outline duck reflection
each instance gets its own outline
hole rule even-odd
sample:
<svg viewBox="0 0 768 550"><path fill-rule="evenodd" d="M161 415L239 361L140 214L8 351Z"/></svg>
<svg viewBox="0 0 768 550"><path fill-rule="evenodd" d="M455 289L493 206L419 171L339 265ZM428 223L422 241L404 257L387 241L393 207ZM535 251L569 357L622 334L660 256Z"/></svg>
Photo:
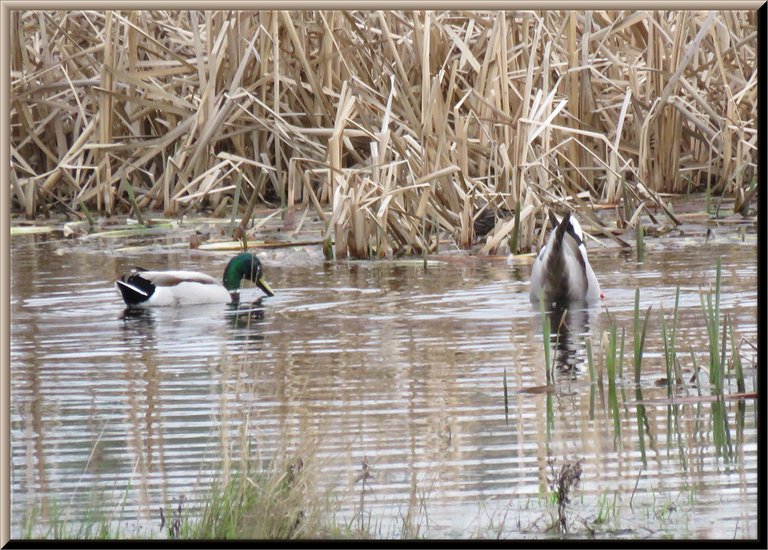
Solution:
<svg viewBox="0 0 768 550"><path fill-rule="evenodd" d="M596 308L584 307L583 305L572 303L568 308L554 308L546 313L550 321L551 333L550 339L555 351L555 364L558 370L575 377L579 370L579 366L586 361L585 342L585 337L589 336L591 327L600 311Z"/></svg>
<svg viewBox="0 0 768 550"><path fill-rule="evenodd" d="M125 333L125 337L126 341L142 340L143 341L154 341L157 322L153 311L148 308L136 308L126 307L118 318L123 321L122 326Z"/></svg>
<svg viewBox="0 0 768 550"><path fill-rule="evenodd" d="M158 321L165 319L184 320L195 323L203 318L199 315L201 309L210 309L210 306L187 306L182 310L178 308L169 308L165 309L128 307L121 312L119 319L123 320L126 327L134 330L151 329L156 327ZM227 304L224 316L231 325L236 328L249 328L253 322L263 321L264 317L264 308L261 297L252 302L235 302ZM219 315L212 315L209 317L215 319Z"/></svg>
<svg viewBox="0 0 768 550"><path fill-rule="evenodd" d="M264 320L264 307L262 303L262 299L260 298L252 302L243 302L231 303L227 305L227 309L226 316L230 323L235 328L246 329L250 328Z"/></svg>
<svg viewBox="0 0 768 550"><path fill-rule="evenodd" d="M123 322L122 327L126 335L126 340L132 341L139 340L144 344L156 342L160 339L178 344L185 339L199 342L202 334L207 334L206 341L226 339L231 341L254 340L263 340L260 327L265 317L265 308L262 303L262 298L252 301L236 301L227 305L223 308L220 304L187 306L176 308L143 308L129 307L124 309L119 317ZM237 330L227 336L227 327Z"/></svg>

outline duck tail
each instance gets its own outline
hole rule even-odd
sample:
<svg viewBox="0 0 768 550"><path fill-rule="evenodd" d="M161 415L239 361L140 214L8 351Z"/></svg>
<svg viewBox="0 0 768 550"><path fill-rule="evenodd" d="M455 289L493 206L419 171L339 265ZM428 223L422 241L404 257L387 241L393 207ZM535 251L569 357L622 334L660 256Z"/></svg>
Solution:
<svg viewBox="0 0 768 550"><path fill-rule="evenodd" d="M570 212L566 213L562 220L558 221L552 211L549 211L549 216L550 222L553 226L554 236L548 260L548 272L560 272L562 269L561 260L562 262L562 252L565 236L570 226Z"/></svg>
<svg viewBox="0 0 768 550"><path fill-rule="evenodd" d="M125 303L130 306L140 304L147 301L151 297L155 290L155 286L152 282L145 279L134 273L127 277L125 275L116 281L116 286L120 292Z"/></svg>
<svg viewBox="0 0 768 550"><path fill-rule="evenodd" d="M573 231L572 226L570 222L570 211L566 212L566 213L562 219L558 224L554 215L550 212L550 220L555 222L556 232L556 242L559 248L562 244L562 242L566 233L572 233Z"/></svg>
<svg viewBox="0 0 768 550"><path fill-rule="evenodd" d="M569 295L570 280L567 274L566 255L565 248L570 246L570 242L566 237L570 223L570 212L566 213L562 220L558 221L554 214L550 210L549 219L553 226L553 232L554 236L551 240L551 245L543 270L544 276L547 281L546 285L550 290L551 293L550 300L559 302Z"/></svg>

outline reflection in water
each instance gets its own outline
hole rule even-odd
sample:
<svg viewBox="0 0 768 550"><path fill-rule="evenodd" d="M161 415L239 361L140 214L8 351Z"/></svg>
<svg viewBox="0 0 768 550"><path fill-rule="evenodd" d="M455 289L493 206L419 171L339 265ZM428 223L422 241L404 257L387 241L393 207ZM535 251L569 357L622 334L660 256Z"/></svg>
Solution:
<svg viewBox="0 0 768 550"><path fill-rule="evenodd" d="M257 323L264 320L264 308L261 297L257 301L249 303L243 302L228 305L227 317L230 321L233 327L244 329L254 328Z"/></svg>
<svg viewBox="0 0 768 550"><path fill-rule="evenodd" d="M184 322L190 331L198 334L201 327L207 326L214 330L225 326L222 321L232 328L241 330L236 332L236 340L246 340L256 341L264 338L259 332L259 325L264 319L265 308L260 297L252 302L240 302L223 305L215 304L207 304L177 308L151 307L127 307L119 315L127 339L136 341L140 340L143 345L156 341L157 331L184 331Z"/></svg>
<svg viewBox="0 0 768 550"><path fill-rule="evenodd" d="M531 526L549 512L545 498L549 459L584 459L577 514L588 524L596 517L601 498L618 499L622 522L643 521L658 502L692 494L697 508L683 526L672 520L661 527L663 536L754 536L756 528L757 417L755 401L701 402L695 389L670 406L666 390L653 383L666 372L661 357L647 354L639 386L626 379L605 390L584 376L584 337L600 333L599 309L549 312L558 374L553 390L536 393L515 390L544 387L540 315L530 310L526 279L487 259L431 262L425 271L423 262L336 262L292 268L268 266L276 296L262 299L244 289L241 304L124 310L112 281L130 265L146 263L171 268L220 272L228 257L157 253L151 258L108 256L97 271L87 250L52 253L53 243L12 250L11 399L13 528L17 535L25 513L48 495L79 516L92 509L91 495L101 491L126 503L115 514L151 527L148 536L157 536L156 509L186 498L189 506L245 444L262 458L271 459L279 448L313 450L299 458L319 464L317 486L349 505L352 516L365 490L365 513L394 525L415 499L429 507L429 533L438 536L484 535L479 525L491 516L497 522L512 508L502 536L547 536ZM680 337L704 365L709 336L700 320L698 283L688 271L702 255L676 251L676 267L627 262L616 268L616 258L590 257L595 271L611 276L606 305L618 326L632 326L634 287L643 283L644 307L675 298L670 282L685 276L691 286L680 295ZM755 340L754 266L729 247L720 308L732 315L739 335ZM663 350L659 332L651 326L646 343L649 350ZM755 387L755 374L747 378L748 391ZM362 484L361 465L371 474ZM383 525L380 533L398 535Z"/></svg>
<svg viewBox="0 0 768 550"><path fill-rule="evenodd" d="M555 365L562 373L567 374L575 378L579 370L578 366L585 361L585 338L590 335L590 328L599 314L599 309L592 307L585 307L579 304L573 304L567 308L554 308L546 313L550 320L551 334L550 338L555 350Z"/></svg>
<svg viewBox="0 0 768 550"><path fill-rule="evenodd" d="M224 316L234 328L250 328L254 322L262 321L264 317L264 307L261 297L253 302L247 302L231 303L224 306L217 305L187 306L180 308L136 307L126 307L118 317L125 322L124 326L125 330L137 330L145 334L156 328L158 319L201 319L202 315L195 309L206 308L213 314L213 318L218 317L218 313L224 308ZM195 316L184 314L195 311Z"/></svg>
<svg viewBox="0 0 768 550"><path fill-rule="evenodd" d="M641 454L641 459L643 467L647 467L646 442L646 436L649 438L652 448L656 450L655 439L650 426L645 404L643 402L643 396L641 387L637 386L635 389L635 398L637 403L635 412L636 419L639 449Z"/></svg>
<svg viewBox="0 0 768 550"><path fill-rule="evenodd" d="M136 331L145 336L149 336L154 329L156 324L155 315L156 308L132 308L128 307L123 310L119 316L123 323L123 328L127 331Z"/></svg>

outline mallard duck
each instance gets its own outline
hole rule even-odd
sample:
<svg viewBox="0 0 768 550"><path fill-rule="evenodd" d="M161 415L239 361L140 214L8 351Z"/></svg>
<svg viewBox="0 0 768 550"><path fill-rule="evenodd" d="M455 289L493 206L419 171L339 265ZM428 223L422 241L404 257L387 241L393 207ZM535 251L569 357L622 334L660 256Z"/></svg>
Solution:
<svg viewBox="0 0 768 550"><path fill-rule="evenodd" d="M172 306L215 303L226 303L237 300L242 278L248 278L269 296L275 295L265 279L259 259L251 253L242 253L231 259L224 270L222 285L214 278L204 273L180 270L162 271L154 271L138 268L116 281L116 286L127 306Z"/></svg>
<svg viewBox="0 0 768 550"><path fill-rule="evenodd" d="M550 210L549 216L553 229L544 248L539 253L533 264L531 275L530 301L538 303L542 292L545 304L549 305L566 306L572 302L584 302L591 304L598 302L602 296L598 282L588 260L581 227L576 219L568 211L560 222Z"/></svg>

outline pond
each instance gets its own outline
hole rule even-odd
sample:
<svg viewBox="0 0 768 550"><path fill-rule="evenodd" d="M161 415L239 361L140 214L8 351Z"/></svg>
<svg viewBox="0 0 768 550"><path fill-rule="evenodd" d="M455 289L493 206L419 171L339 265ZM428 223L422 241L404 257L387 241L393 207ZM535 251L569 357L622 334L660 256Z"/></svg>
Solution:
<svg viewBox="0 0 768 550"><path fill-rule="evenodd" d="M257 251L275 294L247 307L205 306L126 312L113 281L135 265L158 269L195 269L219 277L232 253L168 247L179 241L172 236L65 239L59 233L13 235L11 242L11 365L12 537L25 536L24 518L33 510L65 509L74 522L86 516L97 498L105 498L116 519L133 526L133 536L162 537L158 509L185 499L189 510L221 468L236 459L244 443L267 460L282 448L313 464L318 488L340 499L339 517L369 522L378 537L399 537L407 511L415 513L419 536L534 538L560 536L550 529L556 508L548 497L554 473L566 464L579 464L582 470L568 509L571 537L756 538L758 529L757 336L757 235L724 228L707 237L703 233L649 238L644 262L615 248L589 242L590 260L606 296L598 309L569 312L568 329L552 347L554 381L548 389L541 313L528 302L529 262L448 253L422 259L324 262L318 245ZM694 376L694 366L709 368L709 343L700 294L715 284L717 257L722 259L721 313L732 321L744 373L744 391L739 392L732 368L725 373L725 400L713 399L707 375ZM597 367L601 338L613 321L625 337L625 354L616 384L591 382L583 336L589 335ZM677 349L683 381L668 393L661 313L670 325L679 286ZM633 374L634 289L639 288L641 315L651 306L639 386ZM252 284L242 292L246 303L262 294ZM729 335L725 360L733 356Z"/></svg>

